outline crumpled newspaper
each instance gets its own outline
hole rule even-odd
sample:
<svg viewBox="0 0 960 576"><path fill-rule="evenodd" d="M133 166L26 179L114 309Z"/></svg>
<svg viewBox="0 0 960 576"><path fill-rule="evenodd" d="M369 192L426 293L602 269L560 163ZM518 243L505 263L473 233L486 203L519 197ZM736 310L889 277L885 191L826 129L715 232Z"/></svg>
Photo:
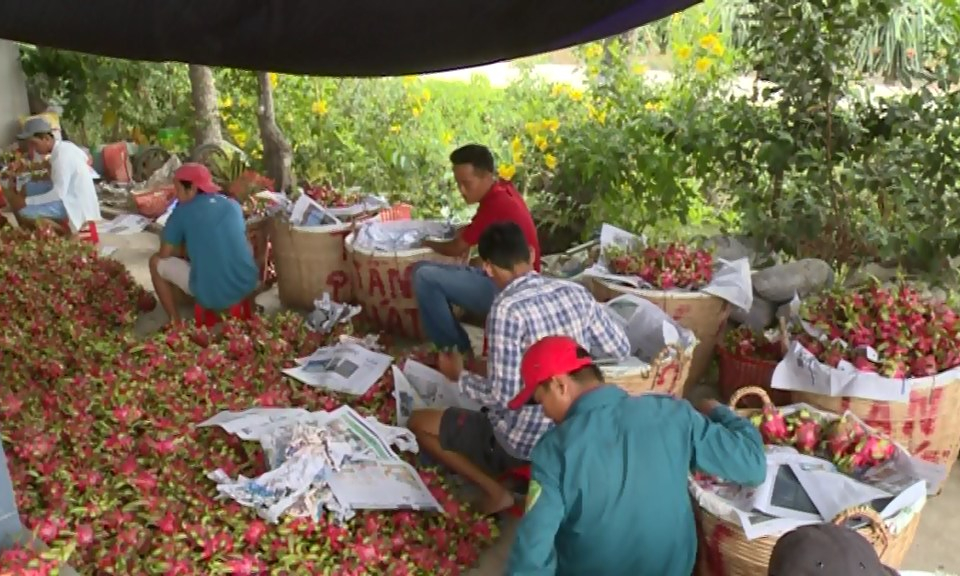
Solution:
<svg viewBox="0 0 960 576"><path fill-rule="evenodd" d="M393 221L389 222L372 222L361 227L356 233L354 241L354 246L362 249L389 252L409 250L421 247L423 240L427 239L446 240L452 239L455 233L455 228L449 223L433 221Z"/></svg>
<svg viewBox="0 0 960 576"><path fill-rule="evenodd" d="M277 467L254 479L240 476L234 481L220 468L207 476L217 483L217 491L244 506L254 508L260 516L269 522L276 523L282 514L297 505L299 511L310 511L311 516L320 514L316 507L324 498L315 491L325 486L326 475L339 470L350 451L349 447L332 441L329 431L324 427L306 423L298 423L294 426L288 445L284 448L282 461Z"/></svg>
<svg viewBox="0 0 960 576"><path fill-rule="evenodd" d="M352 343L372 351L375 352L382 352L386 349L379 341L380 334L367 334L361 338L345 334L339 336L339 343L343 344Z"/></svg>
<svg viewBox="0 0 960 576"><path fill-rule="evenodd" d="M360 306L354 306L333 301L329 293L325 292L322 298L314 301L314 310L307 316L306 323L311 330L322 334L326 334L338 323L345 323L349 321L360 313L362 309Z"/></svg>

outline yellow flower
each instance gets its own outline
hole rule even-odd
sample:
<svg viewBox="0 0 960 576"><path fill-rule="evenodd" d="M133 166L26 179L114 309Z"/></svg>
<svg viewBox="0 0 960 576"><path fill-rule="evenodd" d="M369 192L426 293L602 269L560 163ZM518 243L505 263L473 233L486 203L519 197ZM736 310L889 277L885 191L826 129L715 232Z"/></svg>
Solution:
<svg viewBox="0 0 960 576"><path fill-rule="evenodd" d="M276 88L278 84L279 78L279 77L277 73L269 73L268 75L269 81L271 88Z"/></svg>
<svg viewBox="0 0 960 576"><path fill-rule="evenodd" d="M233 103L232 97L228 96L227 97L221 98L218 103L220 108L228 108L232 107Z"/></svg>
<svg viewBox="0 0 960 576"><path fill-rule="evenodd" d="M515 137L511 142L511 151L514 155L521 154L523 147L522 142L519 137Z"/></svg>
<svg viewBox="0 0 960 576"><path fill-rule="evenodd" d="M644 106L645 109L649 111L657 111L662 110L663 106L662 102L658 101L656 102L647 102Z"/></svg>
<svg viewBox="0 0 960 576"><path fill-rule="evenodd" d="M523 160L523 153L521 152L516 152L512 154L512 163L515 164L521 164Z"/></svg>
<svg viewBox="0 0 960 576"><path fill-rule="evenodd" d="M699 21L700 25L705 26L705 27L710 25L710 21L709 16L705 15L701 17Z"/></svg>
<svg viewBox="0 0 960 576"><path fill-rule="evenodd" d="M405 85L409 85L415 83L417 79L417 77L412 75L408 75L403 77L403 84Z"/></svg>
<svg viewBox="0 0 960 576"><path fill-rule="evenodd" d="M422 108L418 105L414 105L411 110L411 112L414 117L418 117L420 116L422 112Z"/></svg>
<svg viewBox="0 0 960 576"><path fill-rule="evenodd" d="M587 109L590 117L595 120L602 125L605 123L606 111L602 110L598 110L596 107L591 104L587 104Z"/></svg>
<svg viewBox="0 0 960 576"><path fill-rule="evenodd" d="M581 101L583 98L583 93L579 90L574 89L570 89L568 92L569 97L574 101L577 102Z"/></svg>
<svg viewBox="0 0 960 576"><path fill-rule="evenodd" d="M689 59L692 53L692 48L688 45L682 45L675 50L675 55L678 60L683 61Z"/></svg>
<svg viewBox="0 0 960 576"><path fill-rule="evenodd" d="M699 45L705 50L712 50L716 45L720 44L720 41L716 34L709 33L700 38Z"/></svg>
<svg viewBox="0 0 960 576"><path fill-rule="evenodd" d="M645 65L641 64L638 64L633 66L632 70L634 74L641 75L645 74L649 68Z"/></svg>
<svg viewBox="0 0 960 576"><path fill-rule="evenodd" d="M587 75L590 77L595 77L599 75L599 66L590 64L587 68Z"/></svg>
<svg viewBox="0 0 960 576"><path fill-rule="evenodd" d="M682 17L680 13L674 13L672 17L672 22L675 23L679 23Z"/></svg>
<svg viewBox="0 0 960 576"><path fill-rule="evenodd" d="M532 136L538 135L543 127L542 124L537 123L533 122L527 122L525 125L525 129L528 134Z"/></svg>
<svg viewBox="0 0 960 576"><path fill-rule="evenodd" d="M548 140L542 136L539 135L534 138L534 143L537 148L541 151L545 151L548 146Z"/></svg>
<svg viewBox="0 0 960 576"><path fill-rule="evenodd" d="M553 155L548 153L544 157L544 162L547 168L551 170L555 168L557 164L557 158Z"/></svg>
<svg viewBox="0 0 960 576"><path fill-rule="evenodd" d="M711 53L718 57L722 57L725 52L725 48L722 43L718 42L717 44L713 46L710 50Z"/></svg>
<svg viewBox="0 0 960 576"><path fill-rule="evenodd" d="M431 93L429 89L428 88L424 88L422 92L422 98L424 102L429 102L431 99Z"/></svg>
<svg viewBox="0 0 960 576"><path fill-rule="evenodd" d="M563 94L568 91L569 87L566 85L561 83L553 84L551 91L551 95L555 97Z"/></svg>
<svg viewBox="0 0 960 576"><path fill-rule="evenodd" d="M713 61L709 58L703 57L698 59L695 63L695 68L698 73L703 73L709 70L713 63Z"/></svg>
<svg viewBox="0 0 960 576"><path fill-rule="evenodd" d="M498 169L498 175L501 179L510 181L515 175L516 171L516 167L513 165L501 164Z"/></svg>
<svg viewBox="0 0 960 576"><path fill-rule="evenodd" d="M320 99L313 102L311 106L311 109L313 113L320 116L325 115L328 111L328 106L325 100Z"/></svg>
<svg viewBox="0 0 960 576"><path fill-rule="evenodd" d="M248 136L244 131L240 130L231 134L233 138L238 147L243 148L247 142Z"/></svg>
<svg viewBox="0 0 960 576"><path fill-rule="evenodd" d="M454 135L452 131L447 131L443 133L442 138L444 144L449 145L453 140L454 139Z"/></svg>
<svg viewBox="0 0 960 576"><path fill-rule="evenodd" d="M544 129L548 130L553 133L556 133L559 128L559 121L556 119L547 119L543 120L541 124Z"/></svg>
<svg viewBox="0 0 960 576"><path fill-rule="evenodd" d="M394 134L396 134L400 132L401 128L399 125L395 124L390 126L389 131Z"/></svg>
<svg viewBox="0 0 960 576"><path fill-rule="evenodd" d="M585 54L586 58L590 59L594 59L602 56L604 50L603 49L602 45L595 43L587 46L585 50Z"/></svg>

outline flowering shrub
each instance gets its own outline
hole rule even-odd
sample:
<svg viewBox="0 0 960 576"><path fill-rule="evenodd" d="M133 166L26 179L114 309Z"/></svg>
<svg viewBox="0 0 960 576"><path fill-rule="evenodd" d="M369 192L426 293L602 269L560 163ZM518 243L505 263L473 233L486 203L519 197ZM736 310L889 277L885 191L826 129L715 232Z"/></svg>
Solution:
<svg viewBox="0 0 960 576"><path fill-rule="evenodd" d="M288 360L313 351L326 340L307 330L298 316L284 314L243 323L229 321L217 332L182 324L138 342L125 331L135 320L138 307L153 305L119 263L98 257L92 248L56 239L4 233L0 237L3 289L0 293L0 366L5 376L0 383L0 423L20 513L34 534L82 574L373 574L455 574L476 561L480 549L496 535L494 526L457 502L436 472L421 470L421 476L446 511L446 515L399 512L361 513L347 525L288 518L277 526L267 525L237 503L215 500L215 486L204 474L219 467L230 475L256 476L266 470L261 448L215 429L194 429L192 425L222 410L241 410L254 406L297 406L312 410L331 410L348 401L358 412L391 422L395 412L389 374L361 398L349 398L302 386L281 376ZM46 574L32 555L17 550L4 556L0 574Z"/></svg>

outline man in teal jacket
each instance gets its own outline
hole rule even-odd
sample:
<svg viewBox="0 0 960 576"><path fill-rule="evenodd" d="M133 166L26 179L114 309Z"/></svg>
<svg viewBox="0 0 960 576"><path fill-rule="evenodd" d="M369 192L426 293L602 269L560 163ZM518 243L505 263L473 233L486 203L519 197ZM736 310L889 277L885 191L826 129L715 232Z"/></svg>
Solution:
<svg viewBox="0 0 960 576"><path fill-rule="evenodd" d="M535 402L558 425L543 435L531 454L531 479L526 509L510 556L507 573L512 576L548 575L569 576L690 576L695 562L697 541L687 482L688 473L697 470L745 485L760 485L765 478L766 462L762 439L752 424L713 400L700 407L705 416L698 413L685 401L662 395L629 396L618 387L604 385L601 372L584 349L568 337L550 336L530 346L523 358L520 371L525 388L508 405L514 410Z"/></svg>

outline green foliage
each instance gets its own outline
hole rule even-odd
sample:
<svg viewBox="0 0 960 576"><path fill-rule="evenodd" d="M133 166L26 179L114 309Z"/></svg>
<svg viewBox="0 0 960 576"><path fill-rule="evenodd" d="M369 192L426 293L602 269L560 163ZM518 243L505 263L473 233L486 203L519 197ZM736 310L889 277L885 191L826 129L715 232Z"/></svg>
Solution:
<svg viewBox="0 0 960 576"><path fill-rule="evenodd" d="M591 234L602 222L671 238L693 231L743 231L792 256L818 256L844 264L870 259L932 269L960 251L957 223L960 195L960 97L946 90L957 82L957 51L951 48L960 20L957 1L899 0L740 0L706 3L628 36L629 48L616 39L579 48L583 81L551 82L533 73L531 60L518 65L520 76L506 87L493 87L484 75L460 82L430 78L330 79L272 75L278 124L294 148L294 172L304 179L379 192L414 205L420 217L464 216L467 212L450 174L448 155L454 147L474 141L490 146L498 159L498 171L521 189L555 250ZM125 62L34 48L22 57L28 74L48 93L62 99L70 120L79 123L92 143L127 135L187 152L193 119L186 65ZM253 73L219 69L215 72L225 137L248 154L256 168L262 153L256 118L257 90ZM652 80L634 53L634 39L670 54L674 77L665 83ZM881 100L863 90L862 74L879 72L911 84L913 93ZM756 71L760 79L747 93L733 85L739 74Z"/></svg>

